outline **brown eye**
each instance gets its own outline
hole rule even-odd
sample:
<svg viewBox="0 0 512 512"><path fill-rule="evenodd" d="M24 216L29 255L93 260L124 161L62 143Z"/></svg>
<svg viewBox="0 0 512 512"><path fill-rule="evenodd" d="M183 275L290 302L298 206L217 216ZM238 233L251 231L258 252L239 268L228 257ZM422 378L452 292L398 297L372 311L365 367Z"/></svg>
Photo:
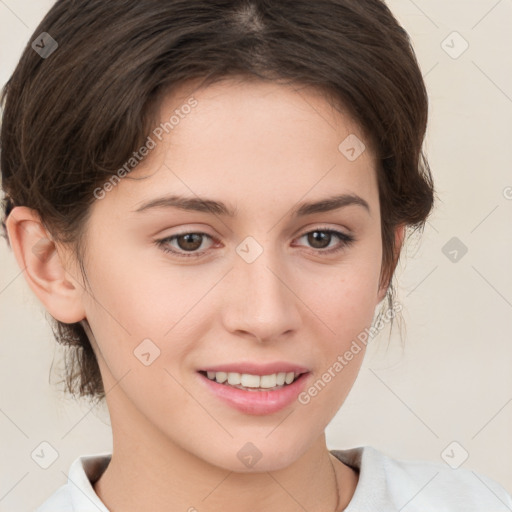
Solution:
<svg viewBox="0 0 512 512"><path fill-rule="evenodd" d="M331 233L323 231L314 231L307 234L308 242L311 243L313 248L319 249L323 249L329 246L332 237Z"/></svg>
<svg viewBox="0 0 512 512"><path fill-rule="evenodd" d="M307 242L310 246L312 248L323 254L331 254L340 251L349 246L355 241L355 237L335 230L320 228L303 234L300 238L307 237ZM329 247L333 239L337 239L340 241L337 246Z"/></svg>
<svg viewBox="0 0 512 512"><path fill-rule="evenodd" d="M200 251L198 250L201 246L205 237L211 240L214 240L211 236L205 233L197 232L190 232L173 235L154 242L165 252L171 253L179 257L201 257L207 250ZM172 247L172 242L177 243Z"/></svg>
<svg viewBox="0 0 512 512"><path fill-rule="evenodd" d="M179 248L188 251L193 251L199 249L202 243L202 239L200 234L196 233L188 233L190 234L180 235L176 237L176 241Z"/></svg>

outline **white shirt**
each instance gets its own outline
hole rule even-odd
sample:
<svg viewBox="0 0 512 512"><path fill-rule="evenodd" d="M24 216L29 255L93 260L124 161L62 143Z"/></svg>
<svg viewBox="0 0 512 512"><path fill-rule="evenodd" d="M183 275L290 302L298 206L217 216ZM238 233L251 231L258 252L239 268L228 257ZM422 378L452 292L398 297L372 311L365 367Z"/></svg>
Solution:
<svg viewBox="0 0 512 512"><path fill-rule="evenodd" d="M462 468L454 469L442 463L416 460L401 460L391 458L369 445L345 450L331 450L331 453L344 463L359 470L359 479L354 495L344 512L512 512L512 496L495 481L471 470ZM35 512L110 512L94 491L92 484L99 478L110 462L111 452L80 456L71 465L68 476L68 482L56 490Z"/></svg>

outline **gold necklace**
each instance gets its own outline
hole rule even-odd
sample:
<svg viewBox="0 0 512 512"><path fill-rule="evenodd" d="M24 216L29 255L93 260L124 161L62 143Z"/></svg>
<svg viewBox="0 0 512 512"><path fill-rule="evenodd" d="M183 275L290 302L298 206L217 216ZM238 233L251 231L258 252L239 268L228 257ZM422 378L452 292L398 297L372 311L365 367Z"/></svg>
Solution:
<svg viewBox="0 0 512 512"><path fill-rule="evenodd" d="M334 511L334 512L338 512L339 503L340 499L340 494L338 480L336 472L331 458L329 458L333 471L335 479L336 487L336 505Z"/></svg>

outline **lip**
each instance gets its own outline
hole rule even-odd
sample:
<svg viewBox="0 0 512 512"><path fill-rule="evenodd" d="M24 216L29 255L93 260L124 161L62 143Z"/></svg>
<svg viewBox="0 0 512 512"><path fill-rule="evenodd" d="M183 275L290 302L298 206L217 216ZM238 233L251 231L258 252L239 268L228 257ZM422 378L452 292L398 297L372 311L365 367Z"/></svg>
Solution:
<svg viewBox="0 0 512 512"><path fill-rule="evenodd" d="M224 364L209 367L199 368L198 371L228 372L237 373L243 373L257 375L270 375L276 373L285 372L306 373L310 371L308 368L288 362L280 361L263 364L259 364L252 362L243 362Z"/></svg>
<svg viewBox="0 0 512 512"><path fill-rule="evenodd" d="M247 391L216 382L211 380L206 376L198 372L197 374L201 382L203 382L207 389L223 402L243 413L255 415L265 415L274 413L292 404L304 389L310 373L308 372L301 375L291 384L274 391ZM208 370L211 371L224 371L222 370Z"/></svg>

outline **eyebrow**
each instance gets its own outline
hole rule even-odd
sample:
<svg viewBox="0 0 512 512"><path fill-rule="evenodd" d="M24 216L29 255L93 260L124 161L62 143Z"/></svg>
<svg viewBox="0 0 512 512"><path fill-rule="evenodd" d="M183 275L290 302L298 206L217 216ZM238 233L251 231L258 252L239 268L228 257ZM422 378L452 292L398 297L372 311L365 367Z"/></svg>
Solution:
<svg viewBox="0 0 512 512"><path fill-rule="evenodd" d="M231 208L221 201L205 198L198 198L172 195L156 198L146 202L137 208L134 212L141 212L156 208L175 208L186 211L191 211L209 213L232 218L236 216L237 209ZM294 218L320 213L327 212L351 205L357 205L366 209L371 215L369 203L356 194L342 194L311 202L302 203L292 209L291 214Z"/></svg>

